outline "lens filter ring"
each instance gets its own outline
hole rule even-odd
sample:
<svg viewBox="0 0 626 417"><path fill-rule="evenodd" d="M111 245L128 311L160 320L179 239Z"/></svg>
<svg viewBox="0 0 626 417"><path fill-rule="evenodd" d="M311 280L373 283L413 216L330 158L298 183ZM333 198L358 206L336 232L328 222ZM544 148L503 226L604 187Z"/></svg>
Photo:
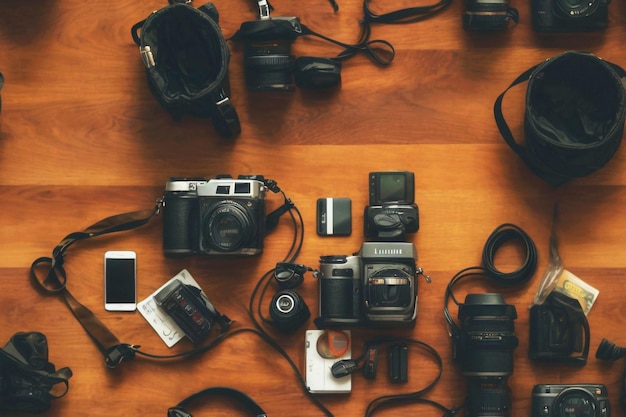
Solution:
<svg viewBox="0 0 626 417"><path fill-rule="evenodd" d="M222 252L234 252L241 249L251 241L254 235L254 220L247 209L238 202L231 200L224 200L212 207L205 219L203 226L206 230L204 240L205 247L211 247Z"/></svg>

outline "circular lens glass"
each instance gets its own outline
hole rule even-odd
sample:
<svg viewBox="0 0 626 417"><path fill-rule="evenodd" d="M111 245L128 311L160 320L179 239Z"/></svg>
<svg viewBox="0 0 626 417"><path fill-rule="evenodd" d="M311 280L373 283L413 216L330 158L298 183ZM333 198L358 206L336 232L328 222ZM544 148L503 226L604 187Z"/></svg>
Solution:
<svg viewBox="0 0 626 417"><path fill-rule="evenodd" d="M595 403L588 393L583 391L569 393L563 396L558 403L558 417L595 417Z"/></svg>
<svg viewBox="0 0 626 417"><path fill-rule="evenodd" d="M557 7L556 12L567 18L587 17L593 14L596 10L599 4L599 0L556 0L555 2Z"/></svg>
<svg viewBox="0 0 626 417"><path fill-rule="evenodd" d="M205 246L210 247L223 252L233 252L243 248L249 243L254 235L253 219L250 216L247 209L236 201L223 201L216 205L208 214L205 224L206 229L205 238Z"/></svg>

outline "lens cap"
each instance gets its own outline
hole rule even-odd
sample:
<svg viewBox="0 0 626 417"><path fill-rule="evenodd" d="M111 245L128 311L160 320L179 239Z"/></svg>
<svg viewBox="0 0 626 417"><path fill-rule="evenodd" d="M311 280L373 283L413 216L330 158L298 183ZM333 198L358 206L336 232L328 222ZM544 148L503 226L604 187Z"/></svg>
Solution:
<svg viewBox="0 0 626 417"><path fill-rule="evenodd" d="M332 59L319 57L305 57L296 58L294 73L295 82L298 87L308 89L321 89L335 87L341 83L341 63Z"/></svg>

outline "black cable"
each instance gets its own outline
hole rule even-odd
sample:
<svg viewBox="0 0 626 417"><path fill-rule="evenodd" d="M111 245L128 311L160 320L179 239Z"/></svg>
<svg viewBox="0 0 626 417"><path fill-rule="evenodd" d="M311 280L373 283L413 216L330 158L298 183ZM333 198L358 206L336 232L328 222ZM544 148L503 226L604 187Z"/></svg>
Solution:
<svg viewBox="0 0 626 417"><path fill-rule="evenodd" d="M423 349L433 357L438 369L437 375L427 384L422 388L414 392L386 395L378 397L372 400L368 405L365 412L365 417L371 417L378 409L390 407L402 402L421 402L421 396L431 390L440 379L443 372L443 360L437 351L433 347L426 343L416 339L396 337L386 337L384 338L379 338L368 341L366 345L374 344L377 345L387 343L403 342L415 345Z"/></svg>

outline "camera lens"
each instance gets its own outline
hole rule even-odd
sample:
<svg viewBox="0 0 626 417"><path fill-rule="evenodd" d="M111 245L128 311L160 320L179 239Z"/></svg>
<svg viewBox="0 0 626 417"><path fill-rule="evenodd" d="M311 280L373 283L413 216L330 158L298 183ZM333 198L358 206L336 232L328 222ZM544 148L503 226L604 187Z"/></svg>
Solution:
<svg viewBox="0 0 626 417"><path fill-rule="evenodd" d="M597 0L555 0L556 7L555 11L562 16L566 18L581 18L590 16L596 11L600 2Z"/></svg>
<svg viewBox="0 0 626 417"><path fill-rule="evenodd" d="M218 203L209 210L205 219L204 225L205 229L204 238L205 249L209 247L222 252L233 252L243 248L251 241L255 233L254 220L250 215L246 207L235 201L227 200Z"/></svg>
<svg viewBox="0 0 626 417"><path fill-rule="evenodd" d="M596 401L587 390L573 388L569 388L562 392L555 401L556 408L558 417L594 417L596 414Z"/></svg>
<svg viewBox="0 0 626 417"><path fill-rule="evenodd" d="M256 91L294 91L293 74L295 63L295 57L290 54L290 42L282 40L270 40L253 42L245 46L244 51L244 63L246 84L249 89Z"/></svg>
<svg viewBox="0 0 626 417"><path fill-rule="evenodd" d="M310 311L301 296L294 291L287 289L277 292L272 299L270 305L270 315L276 327L283 332L290 333L298 329L310 316Z"/></svg>
<svg viewBox="0 0 626 417"><path fill-rule="evenodd" d="M514 333L514 321L517 317L515 306L505 304L502 294L467 294L465 303L460 305L458 314L462 330L460 345L458 346L462 372L468 379L468 390L467 413L468 417L479 416L508 416L510 412L511 396L507 381L508 376L513 373L513 352L518 344L518 339Z"/></svg>
<svg viewBox="0 0 626 417"><path fill-rule="evenodd" d="M463 16L463 25L466 31L493 31L505 29L508 21L516 18L517 10L509 8L508 4L508 0L466 0L466 10Z"/></svg>

